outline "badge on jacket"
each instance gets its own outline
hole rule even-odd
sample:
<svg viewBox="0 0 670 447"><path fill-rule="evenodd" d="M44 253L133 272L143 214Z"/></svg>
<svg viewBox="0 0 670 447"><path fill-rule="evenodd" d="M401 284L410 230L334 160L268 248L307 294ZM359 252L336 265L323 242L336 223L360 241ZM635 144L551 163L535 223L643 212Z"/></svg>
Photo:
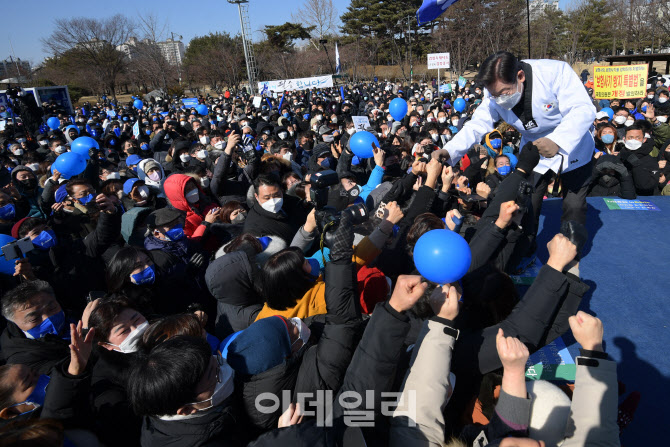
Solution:
<svg viewBox="0 0 670 447"><path fill-rule="evenodd" d="M534 119L531 119L531 120L525 123L524 126L525 130L528 130L533 129L539 127Z"/></svg>
<svg viewBox="0 0 670 447"><path fill-rule="evenodd" d="M556 107L556 103L555 102L551 102L551 103L543 105L542 108L545 113L547 113L551 111Z"/></svg>

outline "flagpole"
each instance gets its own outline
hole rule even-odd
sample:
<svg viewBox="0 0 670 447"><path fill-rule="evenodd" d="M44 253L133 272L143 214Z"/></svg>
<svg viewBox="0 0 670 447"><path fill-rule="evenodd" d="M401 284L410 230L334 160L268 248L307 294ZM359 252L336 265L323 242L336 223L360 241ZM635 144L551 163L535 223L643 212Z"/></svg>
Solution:
<svg viewBox="0 0 670 447"><path fill-rule="evenodd" d="M530 24L530 12L529 1L531 0L527 0L527 29L528 49L528 58L531 59L531 43Z"/></svg>

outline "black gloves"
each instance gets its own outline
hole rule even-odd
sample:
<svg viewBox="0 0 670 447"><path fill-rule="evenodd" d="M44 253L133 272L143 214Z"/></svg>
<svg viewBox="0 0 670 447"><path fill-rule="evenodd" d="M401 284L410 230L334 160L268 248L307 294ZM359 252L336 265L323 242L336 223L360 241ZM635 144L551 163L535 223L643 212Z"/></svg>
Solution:
<svg viewBox="0 0 670 447"><path fill-rule="evenodd" d="M522 169L525 173L524 176L527 178L532 172L539 162L540 160L540 156L537 147L531 142L529 142L524 145L519 155L516 170Z"/></svg>
<svg viewBox="0 0 670 447"><path fill-rule="evenodd" d="M588 238L588 233L584 225L575 221L565 221L561 223L560 233L563 235L572 243L576 246L577 252L575 259L579 260L581 256L582 249Z"/></svg>
<svg viewBox="0 0 670 447"><path fill-rule="evenodd" d="M204 255L201 253L194 253L188 262L187 267L187 272L196 272L201 269L204 265L206 260Z"/></svg>

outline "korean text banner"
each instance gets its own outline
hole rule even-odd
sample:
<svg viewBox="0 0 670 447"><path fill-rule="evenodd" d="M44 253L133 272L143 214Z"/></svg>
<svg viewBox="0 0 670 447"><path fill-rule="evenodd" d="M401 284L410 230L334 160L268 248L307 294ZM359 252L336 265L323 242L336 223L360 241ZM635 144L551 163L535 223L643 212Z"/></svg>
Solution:
<svg viewBox="0 0 670 447"><path fill-rule="evenodd" d="M638 64L636 65L604 66L598 66L594 67L594 90L596 99L631 98L645 98L648 73L648 64Z"/></svg>
<svg viewBox="0 0 670 447"><path fill-rule="evenodd" d="M427 55L428 65L428 69L439 69L441 68L446 69L450 68L450 53L432 53Z"/></svg>
<svg viewBox="0 0 670 447"><path fill-rule="evenodd" d="M333 87L333 82L332 75L324 76L305 78L282 80L259 82L258 87L259 91L267 90L276 92L300 90L315 88L320 88Z"/></svg>

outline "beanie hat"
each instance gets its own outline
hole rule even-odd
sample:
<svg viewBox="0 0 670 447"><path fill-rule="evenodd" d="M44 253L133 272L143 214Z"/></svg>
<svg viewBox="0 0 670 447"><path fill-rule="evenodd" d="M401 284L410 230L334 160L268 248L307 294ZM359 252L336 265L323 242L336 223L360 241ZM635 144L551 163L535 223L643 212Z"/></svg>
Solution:
<svg viewBox="0 0 670 447"><path fill-rule="evenodd" d="M153 169L155 168L159 170L160 170L160 166L158 162L152 159L144 163L143 170L146 174L147 173Z"/></svg>
<svg viewBox="0 0 670 447"><path fill-rule="evenodd" d="M19 231L21 226L26 220L30 218L31 217L25 217L13 224L11 231L11 236L16 239L19 239Z"/></svg>
<svg viewBox="0 0 670 447"><path fill-rule="evenodd" d="M529 428L529 435L532 439L545 441L546 447L555 447L562 442L566 425L569 417L571 401L565 393L561 389L547 381L539 380L526 382L528 392L532 398Z"/></svg>
<svg viewBox="0 0 670 447"><path fill-rule="evenodd" d="M227 360L229 365L238 373L248 375L253 375L261 373L283 363L291 353L291 343L288 330L288 322L281 316L272 316L257 321L239 334L228 346Z"/></svg>
<svg viewBox="0 0 670 447"><path fill-rule="evenodd" d="M313 150L313 155L314 155L316 159L320 158L326 153L330 154L331 150L330 145L326 143L320 143L315 146Z"/></svg>

